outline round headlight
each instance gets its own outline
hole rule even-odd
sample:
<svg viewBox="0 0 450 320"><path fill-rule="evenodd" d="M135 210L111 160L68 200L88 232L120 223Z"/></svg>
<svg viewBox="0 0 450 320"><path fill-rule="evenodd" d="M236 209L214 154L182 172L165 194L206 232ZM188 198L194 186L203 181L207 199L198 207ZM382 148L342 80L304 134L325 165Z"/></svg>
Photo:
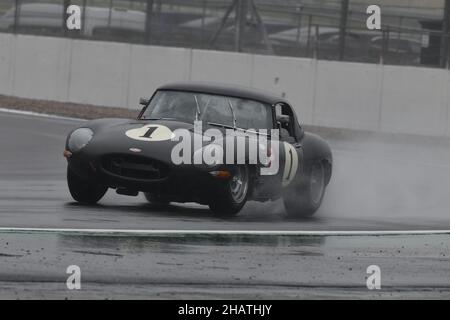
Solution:
<svg viewBox="0 0 450 320"><path fill-rule="evenodd" d="M68 147L70 151L75 152L76 152L82 149L89 144L89 143L92 139L94 134L92 130L88 128L82 128L75 130L70 136L68 142Z"/></svg>

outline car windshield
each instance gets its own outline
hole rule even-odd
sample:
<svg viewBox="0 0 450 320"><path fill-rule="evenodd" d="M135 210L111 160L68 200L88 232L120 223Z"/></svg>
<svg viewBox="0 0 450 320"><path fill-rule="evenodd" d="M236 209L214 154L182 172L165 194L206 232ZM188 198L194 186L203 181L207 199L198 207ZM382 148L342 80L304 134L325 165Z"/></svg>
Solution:
<svg viewBox="0 0 450 320"><path fill-rule="evenodd" d="M269 129L273 127L271 105L256 101L223 96L200 93L177 91L161 90L156 92L149 105L143 114L141 119L164 119L175 120L192 123L196 120L215 125L222 125L228 127L235 127L245 129Z"/></svg>

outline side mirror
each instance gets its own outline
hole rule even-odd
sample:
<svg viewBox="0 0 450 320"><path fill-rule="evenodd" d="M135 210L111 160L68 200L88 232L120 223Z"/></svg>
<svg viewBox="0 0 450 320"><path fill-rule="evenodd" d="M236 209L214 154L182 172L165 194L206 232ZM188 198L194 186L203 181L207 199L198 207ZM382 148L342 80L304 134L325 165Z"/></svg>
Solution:
<svg viewBox="0 0 450 320"><path fill-rule="evenodd" d="M285 126L289 124L290 122L290 117L287 115L277 115L276 119L278 123Z"/></svg>
<svg viewBox="0 0 450 320"><path fill-rule="evenodd" d="M146 106L149 104L150 100L151 99L146 98L142 98L142 96L139 101L140 106L141 105Z"/></svg>

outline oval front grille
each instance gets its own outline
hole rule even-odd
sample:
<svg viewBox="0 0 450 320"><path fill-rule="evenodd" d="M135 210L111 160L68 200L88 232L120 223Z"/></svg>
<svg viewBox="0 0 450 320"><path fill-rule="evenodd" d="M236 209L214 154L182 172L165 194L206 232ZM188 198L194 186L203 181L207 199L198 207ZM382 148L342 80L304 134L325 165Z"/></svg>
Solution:
<svg viewBox="0 0 450 320"><path fill-rule="evenodd" d="M103 157L102 164L104 170L115 175L127 178L142 180L155 180L167 177L169 170L168 166L156 160L140 156L126 155L116 154L114 155L110 155Z"/></svg>

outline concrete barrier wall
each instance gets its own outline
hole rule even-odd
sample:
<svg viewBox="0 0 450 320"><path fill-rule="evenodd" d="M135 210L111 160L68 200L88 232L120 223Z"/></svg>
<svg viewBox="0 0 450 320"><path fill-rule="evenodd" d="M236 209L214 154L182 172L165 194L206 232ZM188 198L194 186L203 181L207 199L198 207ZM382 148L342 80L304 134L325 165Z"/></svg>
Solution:
<svg viewBox="0 0 450 320"><path fill-rule="evenodd" d="M15 43L13 35L0 35L0 93L8 95L12 95L13 87L13 69L14 61L13 52L15 48Z"/></svg>
<svg viewBox="0 0 450 320"><path fill-rule="evenodd" d="M386 66L383 70L383 87L381 117L380 122L382 131L389 132L409 132L427 135L445 135L448 121L447 116L449 102L448 97L449 84L448 71L417 68L406 68L391 66Z"/></svg>
<svg viewBox="0 0 450 320"><path fill-rule="evenodd" d="M14 60L13 65L13 86L12 95L27 98L45 99L51 97L53 100L64 101L67 97L70 63L71 47L72 43L68 40L52 38L41 38L30 36L23 36L19 37L15 37Z"/></svg>
<svg viewBox="0 0 450 320"><path fill-rule="evenodd" d="M191 80L213 81L245 85L273 92L288 99L296 110L301 122L305 124L375 131L418 134L438 136L450 135L450 94L450 78L448 70L351 63L306 59L163 47L148 46L19 35L0 34L0 94L22 97L121 107L138 108L139 96L149 97L157 87L170 81Z"/></svg>
<svg viewBox="0 0 450 320"><path fill-rule="evenodd" d="M117 43L104 42L100 45L96 45L92 42L79 40L74 40L72 44L72 54L70 66L70 72L68 101L72 102L91 103L89 104L123 107L127 105L127 100L131 54L130 46Z"/></svg>
<svg viewBox="0 0 450 320"><path fill-rule="evenodd" d="M381 67L377 65L361 64L354 64L335 62L319 61L317 65L316 74L316 85L313 124L328 127L341 127L353 129L378 130L378 125L380 113L381 85Z"/></svg>
<svg viewBox="0 0 450 320"><path fill-rule="evenodd" d="M130 69L129 67L130 76L128 86L127 106L130 108L138 108L139 97L150 97L155 89L161 85L169 82L176 81L189 80L190 75L191 55L191 50L180 48L172 48L168 50L164 47L159 47L132 45L131 50Z"/></svg>
<svg viewBox="0 0 450 320"><path fill-rule="evenodd" d="M192 59L190 80L197 81L208 81L230 83L246 86L252 86L252 62L253 56L248 54L243 54L228 52L197 50L192 50Z"/></svg>
<svg viewBox="0 0 450 320"><path fill-rule="evenodd" d="M316 71L317 60L267 56L254 56L253 62L252 79L252 86L275 93L288 99L294 106L301 122L311 124L313 123L313 113Z"/></svg>

